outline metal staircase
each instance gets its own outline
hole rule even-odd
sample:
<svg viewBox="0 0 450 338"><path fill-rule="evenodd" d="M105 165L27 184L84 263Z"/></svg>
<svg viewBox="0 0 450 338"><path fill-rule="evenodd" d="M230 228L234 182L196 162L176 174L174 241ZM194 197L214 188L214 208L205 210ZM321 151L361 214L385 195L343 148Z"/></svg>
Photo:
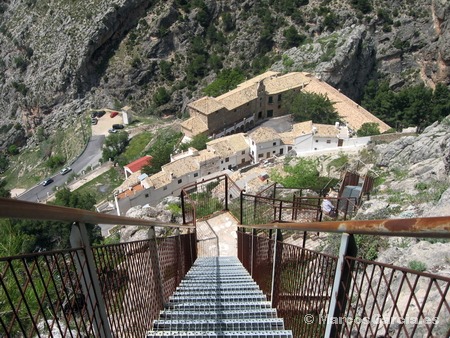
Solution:
<svg viewBox="0 0 450 338"><path fill-rule="evenodd" d="M284 329L283 319L277 318L276 310L271 308L271 304L236 257L200 257L196 261L166 305L164 310L160 314L160 319L154 321L153 330L147 333L147 338L160 337L225 337L292 338L292 332Z"/></svg>

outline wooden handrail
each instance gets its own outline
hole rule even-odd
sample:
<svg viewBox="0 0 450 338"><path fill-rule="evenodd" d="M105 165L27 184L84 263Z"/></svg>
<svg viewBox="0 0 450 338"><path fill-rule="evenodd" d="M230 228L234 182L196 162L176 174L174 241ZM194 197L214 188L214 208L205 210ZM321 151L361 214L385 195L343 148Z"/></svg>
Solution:
<svg viewBox="0 0 450 338"><path fill-rule="evenodd" d="M0 198L0 218L8 218L27 219L72 222L96 224L127 225L144 226L152 226L178 228L182 227L189 229L195 229L194 225L184 225L172 223L167 223L127 217L105 214L79 209L37 203L5 198Z"/></svg>

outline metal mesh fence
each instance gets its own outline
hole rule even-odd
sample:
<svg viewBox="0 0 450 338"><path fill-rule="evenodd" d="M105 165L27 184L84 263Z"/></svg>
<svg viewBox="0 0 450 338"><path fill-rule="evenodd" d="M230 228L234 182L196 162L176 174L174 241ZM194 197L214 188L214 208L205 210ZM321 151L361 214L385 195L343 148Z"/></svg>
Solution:
<svg viewBox="0 0 450 338"><path fill-rule="evenodd" d="M165 302L175 289L196 258L195 241L195 233L166 238L100 246L92 248L95 266L88 270L85 249L72 249L0 258L0 337L34 337L38 336L97 337L108 331L106 325L110 327L114 337L142 337L157 317ZM108 323L104 323L94 314L102 309L106 309ZM93 281L98 278L102 295L96 293Z"/></svg>

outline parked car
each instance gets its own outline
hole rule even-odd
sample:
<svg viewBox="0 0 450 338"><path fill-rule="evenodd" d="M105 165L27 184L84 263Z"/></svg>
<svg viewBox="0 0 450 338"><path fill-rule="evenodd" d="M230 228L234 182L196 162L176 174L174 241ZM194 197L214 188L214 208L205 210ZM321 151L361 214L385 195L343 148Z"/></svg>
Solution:
<svg viewBox="0 0 450 338"><path fill-rule="evenodd" d="M96 118L92 118L91 121L92 124L95 125L99 122L98 121Z"/></svg>
<svg viewBox="0 0 450 338"><path fill-rule="evenodd" d="M95 111L93 112L91 112L91 118L96 118L97 116L97 112Z"/></svg>
<svg viewBox="0 0 450 338"><path fill-rule="evenodd" d="M121 124L113 124L112 127L114 129L122 129L125 127Z"/></svg>
<svg viewBox="0 0 450 338"><path fill-rule="evenodd" d="M105 111L97 111L97 117L99 118L103 116L104 114L105 116Z"/></svg>
<svg viewBox="0 0 450 338"><path fill-rule="evenodd" d="M110 133L117 133L117 130L116 129L112 129L112 128L107 131Z"/></svg>
<svg viewBox="0 0 450 338"><path fill-rule="evenodd" d="M63 168L60 172L61 175L65 175L66 174L72 170L71 167L65 167L67 168Z"/></svg>
<svg viewBox="0 0 450 338"><path fill-rule="evenodd" d="M51 178L49 178L47 179L42 182L42 186L46 186L52 183L53 182L55 181Z"/></svg>
<svg viewBox="0 0 450 338"><path fill-rule="evenodd" d="M119 114L119 113L115 111L110 113L110 117L113 118Z"/></svg>

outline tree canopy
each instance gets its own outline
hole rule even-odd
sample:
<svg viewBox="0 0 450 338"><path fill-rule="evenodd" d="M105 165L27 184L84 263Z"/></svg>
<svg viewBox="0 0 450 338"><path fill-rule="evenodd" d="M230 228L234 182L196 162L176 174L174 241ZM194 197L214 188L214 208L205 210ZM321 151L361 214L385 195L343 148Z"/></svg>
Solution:
<svg viewBox="0 0 450 338"><path fill-rule="evenodd" d="M324 190L335 185L338 180L321 177L318 168L317 160L303 158L299 158L295 164L286 163L284 167L284 171L287 175L282 175L277 171L273 170L271 173L271 180L280 183L285 187L290 188L308 188L314 190L319 193Z"/></svg>
<svg viewBox="0 0 450 338"><path fill-rule="evenodd" d="M360 137L376 135L379 135L380 133L379 126L377 123L371 122L367 122L362 125L360 129L357 130L357 136Z"/></svg>
<svg viewBox="0 0 450 338"><path fill-rule="evenodd" d="M373 80L368 83L365 89L362 105L368 110L391 126L399 129L403 127L416 126L422 129L436 121L439 121L450 114L450 90L442 83L437 84L434 90L423 85L419 85L406 88L396 92L389 88L389 84L385 81L379 82Z"/></svg>
<svg viewBox="0 0 450 338"><path fill-rule="evenodd" d="M215 97L220 95L237 87L237 85L245 80L245 75L241 70L237 69L225 69L220 72L217 76L216 80L214 80L211 84L204 88L204 92L209 96Z"/></svg>
<svg viewBox="0 0 450 338"><path fill-rule="evenodd" d="M24 252L30 252L44 250L62 249L70 247L69 236L70 238L71 224L67 223L51 221L29 220L24 219L11 221L15 233L20 234L26 239L26 243L22 243L21 250ZM93 211L96 202L94 197L89 193L82 193L75 191L71 192L68 188L62 188L55 195L55 200L52 204ZM92 243L97 243L102 239L100 229L97 225L85 224Z"/></svg>
<svg viewBox="0 0 450 338"><path fill-rule="evenodd" d="M179 141L181 137L181 133L168 129L163 131L155 138L156 140L154 144L151 147L149 152L152 157L151 164L142 168L143 172L149 175L154 174L160 171L162 166L170 162L170 156L173 152L176 145Z"/></svg>
<svg viewBox="0 0 450 338"><path fill-rule="evenodd" d="M120 132L111 134L105 139L105 143L103 148L102 157L103 161L108 161L109 159L114 160L123 152L128 144L129 140L129 136L127 132L122 131Z"/></svg>
<svg viewBox="0 0 450 338"><path fill-rule="evenodd" d="M305 92L294 92L292 91L283 95L283 104L289 113L293 114L294 121L299 122L311 120L314 123L333 124L341 119L339 117L331 101L325 95Z"/></svg>

